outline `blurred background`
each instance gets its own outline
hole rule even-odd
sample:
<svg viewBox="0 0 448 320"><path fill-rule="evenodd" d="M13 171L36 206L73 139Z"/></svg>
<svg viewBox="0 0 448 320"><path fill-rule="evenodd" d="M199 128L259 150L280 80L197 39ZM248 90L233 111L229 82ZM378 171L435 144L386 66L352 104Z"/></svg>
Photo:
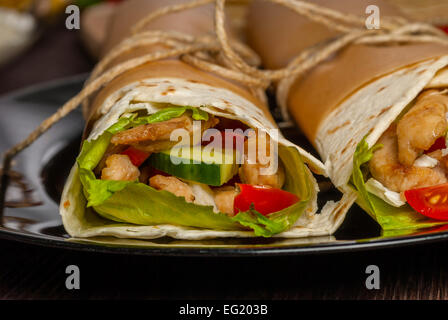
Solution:
<svg viewBox="0 0 448 320"><path fill-rule="evenodd" d="M101 45L106 36L108 22L118 4L124 0L0 0L0 95L13 90L40 82L77 74L89 72L99 58ZM244 20L245 10L248 0L233 0L230 8L235 28L239 29L244 27ZM70 5L76 5L80 11L80 28L69 30L66 26L66 20L72 13Z"/></svg>
<svg viewBox="0 0 448 320"><path fill-rule="evenodd" d="M105 24L109 15L119 1L115 0L102 1L98 0L0 0L0 95L19 88L45 81L87 72L92 68L96 60L100 43L104 37L106 28ZM80 8L81 28L70 30L66 28L66 19L73 11L66 12L66 7L73 4Z"/></svg>

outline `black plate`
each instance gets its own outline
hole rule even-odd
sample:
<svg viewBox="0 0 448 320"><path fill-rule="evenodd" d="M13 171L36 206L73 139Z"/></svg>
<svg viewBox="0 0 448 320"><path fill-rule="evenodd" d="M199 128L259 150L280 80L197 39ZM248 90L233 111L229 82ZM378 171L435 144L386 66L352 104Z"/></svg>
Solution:
<svg viewBox="0 0 448 320"><path fill-rule="evenodd" d="M79 150L80 139L84 123L81 112L77 110L58 123L15 159L14 171L18 174L12 180L8 189L3 217L0 226L0 237L35 244L73 249L114 253L157 255L196 255L231 256L254 255L278 255L312 253L323 253L405 245L435 241L448 238L448 232L437 228L410 232L406 234L388 236L382 235L379 226L356 206L352 208L343 224L334 236L299 239L221 239L202 241L183 241L165 238L148 241L105 238L74 240L69 237L63 228L58 210L59 199L64 182ZM0 98L0 151L2 152L24 138L36 126L81 89L85 76L79 76L28 88ZM295 128L283 130L288 139L309 147ZM339 196L333 189L320 194L323 200Z"/></svg>

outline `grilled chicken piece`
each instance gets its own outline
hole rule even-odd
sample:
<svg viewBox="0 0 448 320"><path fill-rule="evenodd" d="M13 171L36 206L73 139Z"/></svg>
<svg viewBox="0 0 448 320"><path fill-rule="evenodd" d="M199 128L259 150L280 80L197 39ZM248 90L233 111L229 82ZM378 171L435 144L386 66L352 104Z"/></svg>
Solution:
<svg viewBox="0 0 448 320"><path fill-rule="evenodd" d="M214 189L215 197L214 195L214 200L217 207L220 212L230 215L234 216L234 198L236 197L237 193L235 187L229 186L225 186L227 187L222 187Z"/></svg>
<svg viewBox="0 0 448 320"><path fill-rule="evenodd" d="M400 192L411 189L446 183L447 181L443 168L439 165L433 168L409 166L405 166L399 162L398 157L397 137L395 131L395 125L392 125L382 136L377 143L384 145L383 147L374 152L373 156L369 163L369 168L373 177L389 189L393 191Z"/></svg>
<svg viewBox="0 0 448 320"><path fill-rule="evenodd" d="M140 150L153 153L168 149L178 143L175 141L170 141L171 132L177 129L184 129L191 135L194 129L192 116L184 114L180 117L161 122L137 126L137 127L120 132L114 135L111 140L111 144L119 145L123 144L127 145L131 145ZM201 121L201 133L206 130L216 125L219 121L218 119L210 115L208 121Z"/></svg>
<svg viewBox="0 0 448 320"><path fill-rule="evenodd" d="M436 90L429 90L419 96L415 104L399 121L397 126L398 146L398 158L400 163L406 166L412 166L417 157L425 150L429 149L437 139L445 134L447 127L446 113L448 108L448 97Z"/></svg>
<svg viewBox="0 0 448 320"><path fill-rule="evenodd" d="M182 115L182 116L165 121L142 125L120 132L116 133L111 139L111 143L116 144L125 144L129 145L144 141L148 141L169 140L171 132L176 129L185 128L188 132L192 131L193 124L193 120L190 116Z"/></svg>
<svg viewBox="0 0 448 320"><path fill-rule="evenodd" d="M191 187L177 178L172 176L155 175L149 179L150 186L158 190L164 190L170 192L179 197L184 197L186 202L193 202L195 198L192 191Z"/></svg>
<svg viewBox="0 0 448 320"><path fill-rule="evenodd" d="M114 154L108 157L105 162L107 166L102 170L101 179L104 180L113 180L130 181L134 181L138 179L140 175L139 169L135 166L132 163L127 155Z"/></svg>
<svg viewBox="0 0 448 320"><path fill-rule="evenodd" d="M117 145L109 144L109 145L101 160L98 164L94 170L94 173L98 176L100 176L102 171L105 167L106 165L106 161L111 155L115 154L119 154L124 151L127 147L126 145Z"/></svg>
<svg viewBox="0 0 448 320"><path fill-rule="evenodd" d="M239 175L242 182L248 184L269 186L273 188L280 188L283 186L285 178L284 170L278 157L274 152L271 152L271 141L269 135L259 135L255 133L250 133L248 138L245 142L245 158L243 163L239 170ZM251 143L256 143L256 162L254 163L249 160L251 160L249 154L251 148L247 146ZM278 161L278 166L276 172L269 174L264 174L263 170L267 172L273 161ZM259 149L260 146L265 147L266 151Z"/></svg>

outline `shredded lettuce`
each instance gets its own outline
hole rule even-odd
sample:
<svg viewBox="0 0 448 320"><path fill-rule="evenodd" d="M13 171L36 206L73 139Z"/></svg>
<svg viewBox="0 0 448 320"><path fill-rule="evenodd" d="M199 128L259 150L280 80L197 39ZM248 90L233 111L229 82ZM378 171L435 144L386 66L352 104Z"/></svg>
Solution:
<svg viewBox="0 0 448 320"><path fill-rule="evenodd" d="M107 219L119 222L124 222L142 225L170 224L220 230L237 230L252 229L257 236L269 237L289 229L304 211L310 199L313 186L305 171L304 164L296 148L279 146L279 154L287 174L284 189L297 195L301 200L297 203L280 211L264 216L252 209L245 212L241 212L232 217L222 213L215 213L212 206L204 206L187 203L183 197L178 197L169 192L155 189L137 181L123 181L101 180L96 178L93 169L98 165L108 146L112 135L118 132L137 125L165 121L179 116L189 109L193 112L192 117L196 120L208 120L208 114L198 108L184 107L169 107L149 116L139 117L135 114L119 120L94 141L85 141L77 161L79 169L79 174L85 196L87 200L87 207L92 207L99 214Z"/></svg>
<svg viewBox="0 0 448 320"><path fill-rule="evenodd" d="M425 228L447 223L431 219L417 212L407 204L400 207L395 207L388 204L384 201L376 196L368 192L365 185L369 172L366 164L371 160L374 151L383 146L381 145L376 145L369 149L368 144L364 138L358 145L354 154L353 161L353 171L351 179L352 184L358 193L357 203L386 231L404 229L416 229Z"/></svg>

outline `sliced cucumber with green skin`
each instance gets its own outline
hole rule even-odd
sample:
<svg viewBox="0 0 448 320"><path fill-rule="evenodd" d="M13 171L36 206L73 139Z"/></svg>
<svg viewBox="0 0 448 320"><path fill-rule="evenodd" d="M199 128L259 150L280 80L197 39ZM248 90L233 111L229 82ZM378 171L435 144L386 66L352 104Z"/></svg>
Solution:
<svg viewBox="0 0 448 320"><path fill-rule="evenodd" d="M177 177L184 179L198 182L213 186L220 186L227 182L237 173L239 165L237 160L240 156L237 151L227 152L223 151L204 152L204 147L198 146L195 147L185 148L181 151L180 149L175 150L171 149L152 154L149 159L150 164L155 168L162 171Z"/></svg>

